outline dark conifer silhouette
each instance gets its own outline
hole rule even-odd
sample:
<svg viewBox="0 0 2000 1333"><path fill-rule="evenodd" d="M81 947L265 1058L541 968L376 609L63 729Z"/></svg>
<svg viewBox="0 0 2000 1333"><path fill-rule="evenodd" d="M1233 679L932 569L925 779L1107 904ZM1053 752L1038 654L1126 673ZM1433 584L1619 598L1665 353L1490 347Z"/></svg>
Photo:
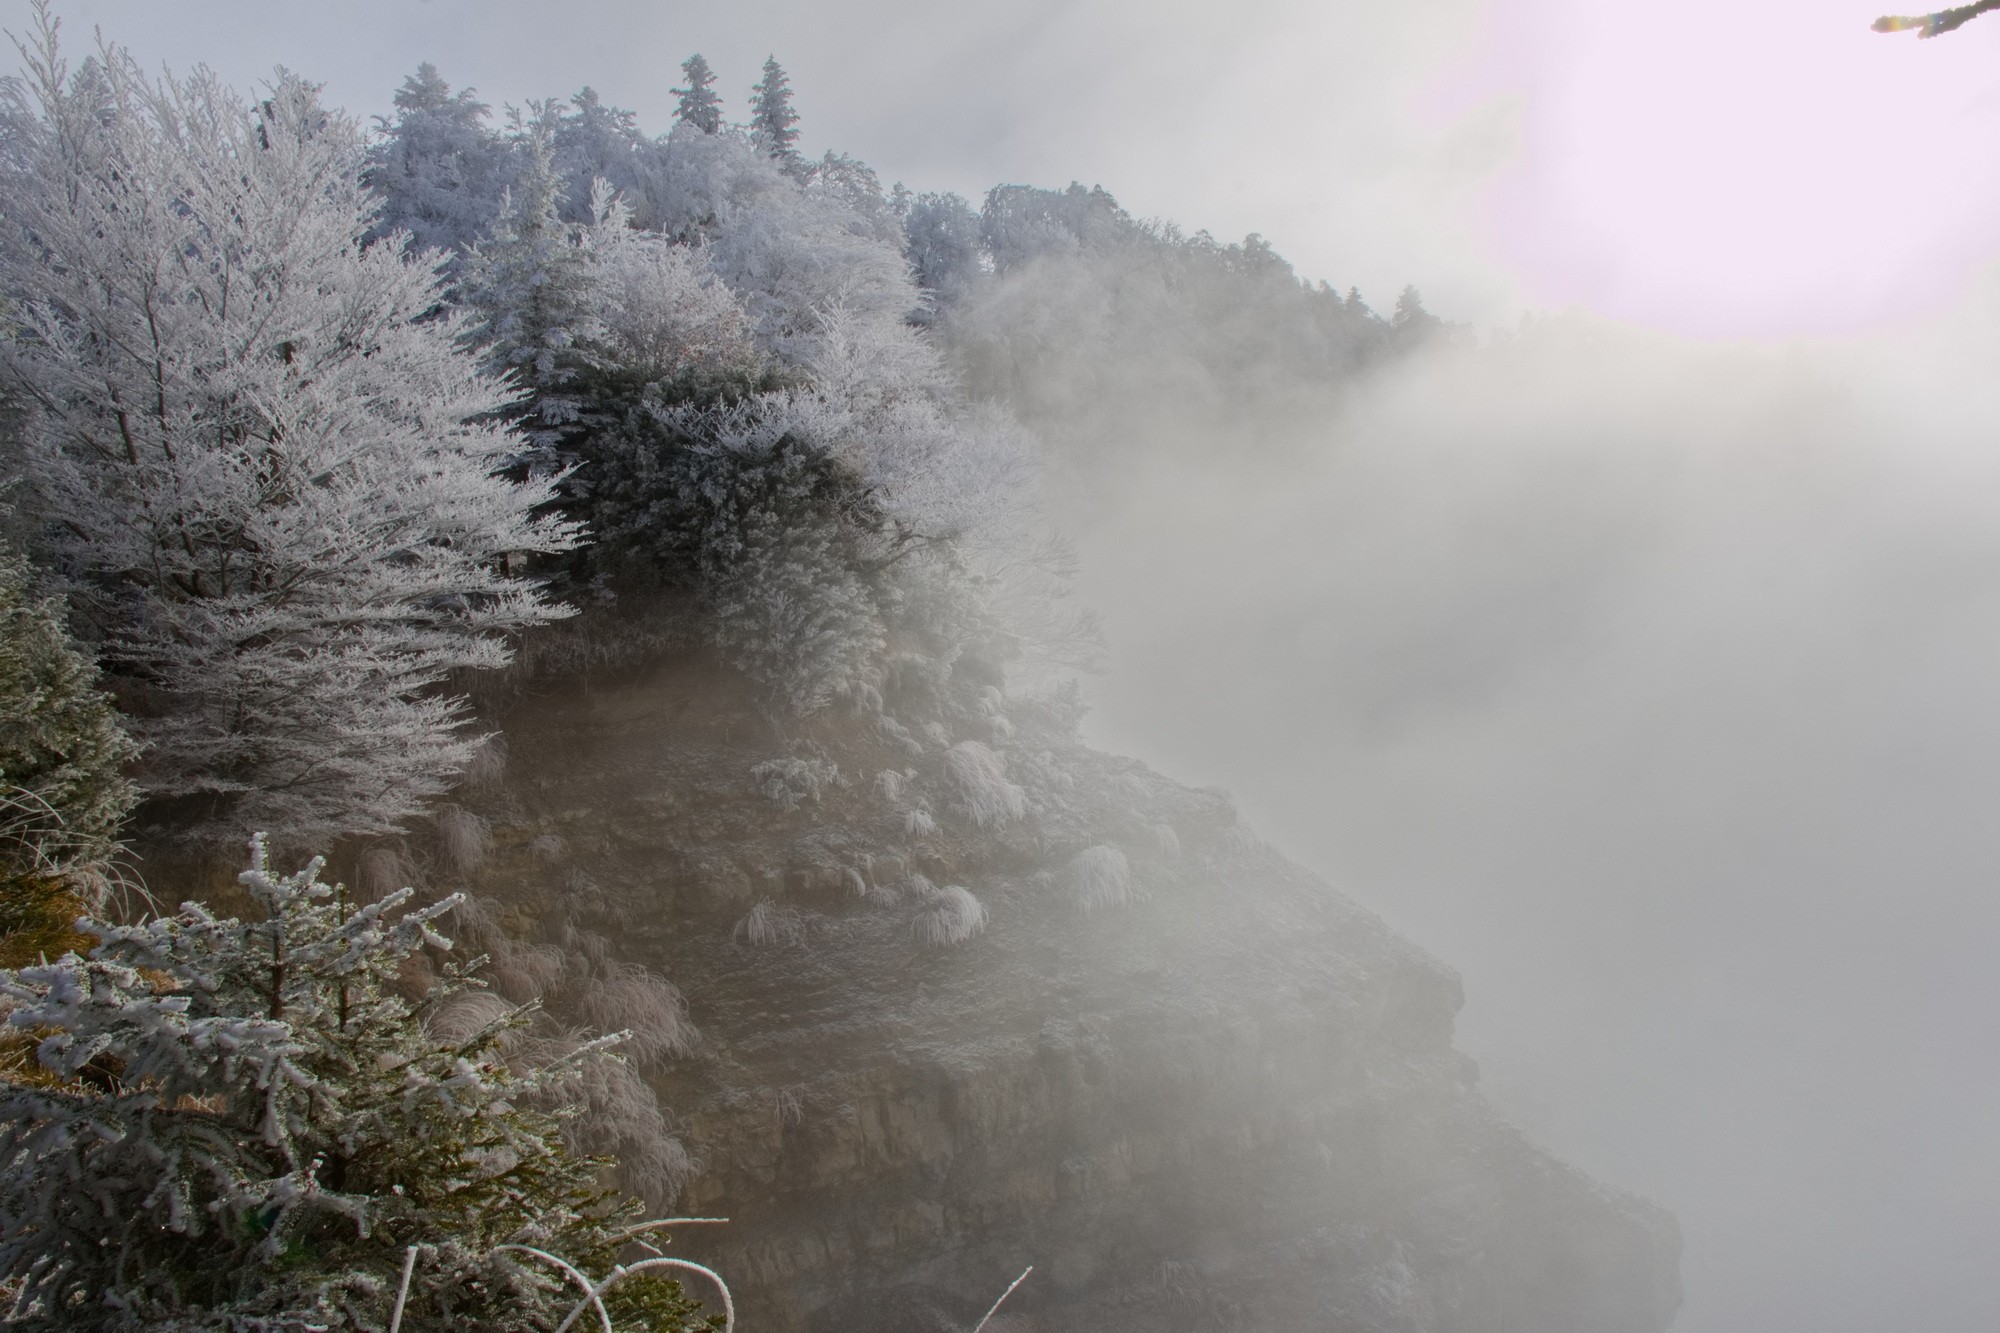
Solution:
<svg viewBox="0 0 2000 1333"><path fill-rule="evenodd" d="M688 58L681 67L688 86L672 90L679 98L676 114L677 121L689 124L707 134L717 133L721 125L721 99L713 90L715 77L702 54L696 53Z"/></svg>
<svg viewBox="0 0 2000 1333"><path fill-rule="evenodd" d="M788 172L797 173L803 164L794 146L799 134L796 128L799 117L791 105L792 93L787 75L773 57L768 57L763 66L763 79L752 88L752 139L766 154L779 162Z"/></svg>

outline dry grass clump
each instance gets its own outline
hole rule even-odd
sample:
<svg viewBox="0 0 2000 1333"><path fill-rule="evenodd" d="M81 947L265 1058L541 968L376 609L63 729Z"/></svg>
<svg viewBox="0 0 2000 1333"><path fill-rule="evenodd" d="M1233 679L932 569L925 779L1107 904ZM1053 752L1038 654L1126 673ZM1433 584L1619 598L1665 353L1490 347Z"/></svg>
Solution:
<svg viewBox="0 0 2000 1333"><path fill-rule="evenodd" d="M420 879L414 865L399 847L379 845L364 849L357 858L356 867L357 888L362 896L371 902L403 888L418 886Z"/></svg>
<svg viewBox="0 0 2000 1333"><path fill-rule="evenodd" d="M797 912L768 898L759 900L736 924L731 937L738 942L758 947L798 944L805 936L805 926Z"/></svg>
<svg viewBox="0 0 2000 1333"><path fill-rule="evenodd" d="M943 947L959 945L985 929L988 918L985 908L970 891L960 886L951 885L931 889L925 897L924 906L912 925L913 932L927 944Z"/></svg>
<svg viewBox="0 0 2000 1333"><path fill-rule="evenodd" d="M998 828L1023 818L1026 812L1026 796L1022 788L1008 780L1003 760L993 750L976 741L963 741L951 747L946 756L946 772L969 818L979 829Z"/></svg>
<svg viewBox="0 0 2000 1333"><path fill-rule="evenodd" d="M489 791L499 786L507 772L508 748L504 736L495 733L486 736L467 762L460 779L461 786L473 791Z"/></svg>
<svg viewBox="0 0 2000 1333"><path fill-rule="evenodd" d="M1132 896L1131 877L1128 859L1123 851L1107 845L1097 845L1078 853L1066 866L1063 875L1078 904L1087 912L1127 905Z"/></svg>
<svg viewBox="0 0 2000 1333"><path fill-rule="evenodd" d="M440 850L447 865L458 874L471 874L482 866L490 852L492 844L490 826L486 820L456 804L444 803L435 808L432 819Z"/></svg>

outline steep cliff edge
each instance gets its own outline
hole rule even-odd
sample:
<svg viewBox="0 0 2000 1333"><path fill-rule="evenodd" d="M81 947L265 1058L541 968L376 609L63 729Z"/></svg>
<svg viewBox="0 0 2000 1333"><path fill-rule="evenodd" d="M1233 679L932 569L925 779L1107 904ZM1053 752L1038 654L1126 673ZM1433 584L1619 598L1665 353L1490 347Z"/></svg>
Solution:
<svg viewBox="0 0 2000 1333"><path fill-rule="evenodd" d="M570 922L610 935L626 959L662 971L685 991L703 1044L657 1082L702 1168L680 1206L733 1221L677 1245L720 1265L737 1289L746 1327L777 1333L872 1333L967 1328L1018 1271L1037 1268L990 1328L1103 1331L1180 1329L1640 1333L1666 1328L1679 1301L1677 1232L1671 1217L1553 1160L1496 1117L1475 1092L1476 1069L1450 1046L1461 987L1451 971L1246 833L1227 800L1082 746L1067 718L994 700L988 743L912 734L864 715L806 736L779 737L723 674L688 662L519 700L496 714L513 754L509 775L471 802L492 826L494 850L472 878L520 934L552 936Z"/></svg>

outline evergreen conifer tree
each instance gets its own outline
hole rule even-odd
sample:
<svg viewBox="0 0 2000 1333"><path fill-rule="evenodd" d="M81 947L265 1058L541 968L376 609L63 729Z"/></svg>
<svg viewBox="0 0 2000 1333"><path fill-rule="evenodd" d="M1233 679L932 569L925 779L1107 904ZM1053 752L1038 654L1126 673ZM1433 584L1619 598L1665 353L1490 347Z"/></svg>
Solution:
<svg viewBox="0 0 2000 1333"><path fill-rule="evenodd" d="M583 351L597 324L592 316L587 253L560 215L562 190L552 155L558 108L542 104L516 132L524 162L489 236L468 257L460 292L475 318L471 335L484 349L491 368L510 379L523 395L510 411L529 445L521 457L530 471L546 475L558 469L561 441L578 427L582 404L573 390Z"/></svg>
<svg viewBox="0 0 2000 1333"><path fill-rule="evenodd" d="M477 99L471 87L453 91L433 65L424 62L394 95L395 118L378 118L378 138L369 151L364 181L381 201L381 214L371 234L375 239L406 232L411 248L440 250L456 259L491 223L508 180L508 154L505 145L486 123L491 108Z"/></svg>
<svg viewBox="0 0 2000 1333"><path fill-rule="evenodd" d="M269 870L260 835L242 882L261 919L218 918L197 904L139 926L85 923L104 942L90 954L0 973L0 1007L12 1032L0 1073L0 1272L11 1328L86 1330L384 1329L410 1247L415 1247L403 1327L445 1330L553 1328L579 1300L571 1282L525 1246L601 1274L617 1259L638 1214L597 1183L606 1164L566 1149L559 1114L543 1110L589 1062L613 1059L603 1038L529 1069L508 1054L531 1012L488 1003L486 1022L451 1023L450 1008L481 991L460 967L416 1002L402 994L410 964L424 949L449 950L433 926L459 899L412 911L407 888L364 906L318 880L319 860L286 877ZM615 1328L677 1333L707 1326L675 1283L643 1273L606 1296Z"/></svg>
<svg viewBox="0 0 2000 1333"><path fill-rule="evenodd" d="M676 121L690 125L704 134L716 134L721 128L721 98L713 90L715 77L704 57L697 53L688 58L681 67L688 86L672 90L679 99L676 111Z"/></svg>
<svg viewBox="0 0 2000 1333"><path fill-rule="evenodd" d="M115 848L119 826L137 797L122 771L137 750L118 725L110 700L96 690L97 668L70 642L58 600L32 596L27 563L17 554L0 547L0 965L29 961L41 954L59 954L79 940L70 930Z"/></svg>
<svg viewBox="0 0 2000 1333"><path fill-rule="evenodd" d="M806 168L796 148L798 115L791 105L792 95L788 77L774 57L768 57L762 68L763 79L753 87L751 100L752 114L750 126L753 142L768 156L777 161L788 174L801 175Z"/></svg>

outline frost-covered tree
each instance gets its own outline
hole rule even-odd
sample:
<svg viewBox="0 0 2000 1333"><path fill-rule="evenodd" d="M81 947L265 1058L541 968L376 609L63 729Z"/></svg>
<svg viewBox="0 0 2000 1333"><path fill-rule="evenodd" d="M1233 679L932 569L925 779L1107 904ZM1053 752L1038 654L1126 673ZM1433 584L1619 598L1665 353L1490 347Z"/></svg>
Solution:
<svg viewBox="0 0 2000 1333"><path fill-rule="evenodd" d="M115 47L70 72L45 14L40 42L27 49L27 76L6 90L0 158L0 270L15 319L0 352L0 375L24 408L23 451L47 553L72 584L72 604L115 675L148 750L137 777L181 829L209 835L272 825L303 841L387 831L448 786L477 741L460 733L461 704L437 688L451 671L505 664L507 634L563 615L536 587L507 573L510 553L566 549L572 530L537 513L553 499L548 482L499 475L520 444L496 422L506 392L460 344L461 323L439 315L435 270L390 245L364 245L375 207L359 180L360 136L295 77L284 76L251 108L208 76L150 78Z"/></svg>
<svg viewBox="0 0 2000 1333"><path fill-rule="evenodd" d="M487 122L490 109L468 87L453 92L434 66L424 62L394 95L395 117L378 119L378 138L369 149L364 179L382 205L372 236L406 235L411 248L442 250L455 259L489 228L513 172L508 148Z"/></svg>
<svg viewBox="0 0 2000 1333"><path fill-rule="evenodd" d="M526 440L523 458L530 470L546 475L557 470L562 440L577 430L583 408L573 388L586 346L596 331L588 249L577 233L560 215L563 191L556 169L553 150L559 112L552 104L537 104L532 117L515 126L523 165L488 236L473 249L465 263L459 294L475 317L469 335L484 351L490 366L521 390L511 415Z"/></svg>
<svg viewBox="0 0 2000 1333"><path fill-rule="evenodd" d="M606 181L614 192L629 193L637 187L642 156L650 149L632 111L604 104L593 89L586 87L570 98L567 105L545 109L551 122L550 147L561 187L565 218L576 223L590 223L594 183Z"/></svg>
<svg viewBox="0 0 2000 1333"><path fill-rule="evenodd" d="M52 822L45 841L29 847L17 838L0 839L0 875L54 872L101 862L113 852L119 829L137 796L122 772L138 751L120 727L110 699L98 690L98 670L70 639L59 599L34 596L27 564L17 552L0 547L0 788L43 810Z"/></svg>
<svg viewBox="0 0 2000 1333"><path fill-rule="evenodd" d="M317 880L318 860L287 877L268 869L260 837L241 884L260 912L257 919L218 918L197 904L140 926L86 923L103 941L91 954L0 973L9 1065L0 1075L0 1272L11 1328L116 1330L377 1329L387 1327L409 1247L415 1249L402 1326L427 1329L553 1328L579 1299L565 1275L522 1247L557 1255L593 1273L608 1270L639 1214L598 1184L604 1164L565 1147L560 1113L539 1109L608 1053L609 1039L574 1045L561 1057L525 1067L513 1051L530 1013L499 1005L488 1020L448 1035L450 1006L478 989L460 968L415 1002L401 992L417 954L451 947L433 925L458 899L411 910L408 889L363 906ZM674 1283L646 1274L620 1285L606 1303L618 1329L691 1330L708 1326Z"/></svg>
<svg viewBox="0 0 2000 1333"><path fill-rule="evenodd" d="M925 194L917 195L904 218L905 251L918 281L940 308L957 304L983 274L983 253L980 216L957 194Z"/></svg>
<svg viewBox="0 0 2000 1333"><path fill-rule="evenodd" d="M676 120L704 134L714 134L721 129L721 97L713 91L715 77L704 57L697 52L682 63L681 67L687 87L672 89L677 97Z"/></svg>
<svg viewBox="0 0 2000 1333"><path fill-rule="evenodd" d="M57 599L33 596L27 565L16 552L0 547L0 965L63 952L73 942L72 923L98 891L123 820L137 797L122 771L137 750L118 725L110 699L98 692L96 667L70 640Z"/></svg>
<svg viewBox="0 0 2000 1333"><path fill-rule="evenodd" d="M803 175L805 167L796 149L798 115L792 106L792 90L785 72L772 55L763 63L761 80L752 89L750 130L753 141L764 154L776 161L788 174Z"/></svg>

